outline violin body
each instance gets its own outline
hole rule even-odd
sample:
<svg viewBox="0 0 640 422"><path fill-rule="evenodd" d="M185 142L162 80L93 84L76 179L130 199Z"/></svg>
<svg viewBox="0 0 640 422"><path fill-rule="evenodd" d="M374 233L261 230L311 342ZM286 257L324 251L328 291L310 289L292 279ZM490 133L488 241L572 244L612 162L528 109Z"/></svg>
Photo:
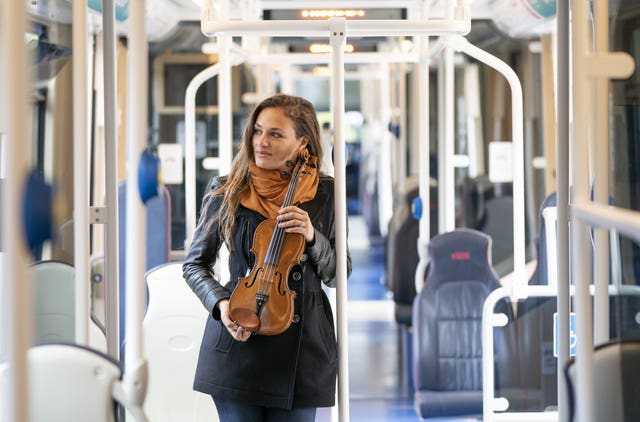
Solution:
<svg viewBox="0 0 640 422"><path fill-rule="evenodd" d="M251 251L257 259L249 275L238 280L238 284L230 297L229 312L231 319L244 328L258 334L267 335L276 335L282 333L290 326L294 316L294 300L296 296L296 292L289 290L288 279L291 268L299 262L305 248L305 241L304 236L298 233L280 233L281 238L279 259L275 263L268 253L269 242L277 228L278 220L268 219L259 224L254 234L254 241Z"/></svg>

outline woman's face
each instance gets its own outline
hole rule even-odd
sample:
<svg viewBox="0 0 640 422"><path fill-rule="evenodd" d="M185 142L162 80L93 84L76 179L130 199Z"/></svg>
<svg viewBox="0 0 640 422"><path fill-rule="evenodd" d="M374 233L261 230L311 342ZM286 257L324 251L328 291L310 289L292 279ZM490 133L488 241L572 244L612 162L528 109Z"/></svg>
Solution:
<svg viewBox="0 0 640 422"><path fill-rule="evenodd" d="M303 138L297 138L292 121L280 108L270 107L262 110L257 117L253 130L254 130L252 140L255 163L259 168L270 170L292 171L286 164L287 160L295 163L299 151L306 145L307 141Z"/></svg>

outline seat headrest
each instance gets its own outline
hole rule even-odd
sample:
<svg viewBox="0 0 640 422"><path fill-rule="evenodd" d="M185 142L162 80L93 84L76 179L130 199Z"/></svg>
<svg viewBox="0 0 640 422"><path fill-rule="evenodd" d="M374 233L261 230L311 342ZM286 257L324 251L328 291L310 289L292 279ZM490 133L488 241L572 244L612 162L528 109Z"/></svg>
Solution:
<svg viewBox="0 0 640 422"><path fill-rule="evenodd" d="M491 265L491 240L490 236L475 230L463 228L434 236L430 243L431 266L427 279L427 283L435 283L455 280L490 279L497 280L497 276Z"/></svg>

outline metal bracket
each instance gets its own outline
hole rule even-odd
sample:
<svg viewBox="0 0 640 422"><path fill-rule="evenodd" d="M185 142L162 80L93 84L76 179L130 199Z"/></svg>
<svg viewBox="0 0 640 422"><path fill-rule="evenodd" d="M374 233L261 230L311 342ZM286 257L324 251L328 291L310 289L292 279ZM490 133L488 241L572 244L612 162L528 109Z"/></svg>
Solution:
<svg viewBox="0 0 640 422"><path fill-rule="evenodd" d="M330 45L334 48L344 48L346 41L346 18L329 18L330 41Z"/></svg>
<svg viewBox="0 0 640 422"><path fill-rule="evenodd" d="M107 214L108 216L106 207L90 207L90 224L106 224L108 221Z"/></svg>

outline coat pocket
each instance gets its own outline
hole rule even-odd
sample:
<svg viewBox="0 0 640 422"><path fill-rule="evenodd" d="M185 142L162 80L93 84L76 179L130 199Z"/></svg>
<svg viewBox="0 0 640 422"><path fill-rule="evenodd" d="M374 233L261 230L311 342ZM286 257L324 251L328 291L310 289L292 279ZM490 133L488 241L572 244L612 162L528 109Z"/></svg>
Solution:
<svg viewBox="0 0 640 422"><path fill-rule="evenodd" d="M218 321L218 333L215 345L215 350L222 353L229 353L233 344L234 340L233 338L221 321Z"/></svg>

